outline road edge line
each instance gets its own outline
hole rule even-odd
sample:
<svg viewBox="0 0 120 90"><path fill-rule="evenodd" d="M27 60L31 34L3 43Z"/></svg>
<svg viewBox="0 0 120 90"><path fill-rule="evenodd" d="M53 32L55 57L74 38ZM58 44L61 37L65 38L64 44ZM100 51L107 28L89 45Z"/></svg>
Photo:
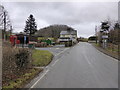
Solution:
<svg viewBox="0 0 120 90"><path fill-rule="evenodd" d="M33 84L30 88L30 90L43 78L49 71L49 68L46 72L45 70L45 74L44 72L43 75Z"/></svg>

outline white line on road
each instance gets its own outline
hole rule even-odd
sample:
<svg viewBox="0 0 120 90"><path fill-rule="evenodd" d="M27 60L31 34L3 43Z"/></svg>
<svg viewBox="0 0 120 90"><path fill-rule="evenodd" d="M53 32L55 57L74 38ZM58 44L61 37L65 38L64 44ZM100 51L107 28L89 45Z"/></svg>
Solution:
<svg viewBox="0 0 120 90"><path fill-rule="evenodd" d="M59 49L61 48L57 48L55 49Z"/></svg>
<svg viewBox="0 0 120 90"><path fill-rule="evenodd" d="M43 73L41 77L31 86L31 88L35 88L34 87L45 75L49 72L49 69L44 72L46 73ZM68 49L70 48L67 48L65 49L56 55L54 56L57 56L61 54L67 50ZM58 59L51 65L53 66L60 60ZM46 68L48 68L47 66Z"/></svg>
<svg viewBox="0 0 120 90"><path fill-rule="evenodd" d="M31 87L32 88L45 76L49 71L49 69L44 73L43 74Z"/></svg>
<svg viewBox="0 0 120 90"><path fill-rule="evenodd" d="M92 68L93 66L86 55L84 55L85 58L88 63Z"/></svg>
<svg viewBox="0 0 120 90"><path fill-rule="evenodd" d="M53 66L60 60L58 59L51 65Z"/></svg>
<svg viewBox="0 0 120 90"><path fill-rule="evenodd" d="M48 67L49 66L44 67L47 69Z"/></svg>
<svg viewBox="0 0 120 90"><path fill-rule="evenodd" d="M67 50L68 49L70 48L67 48L65 49L59 53L54 56L57 56L61 54Z"/></svg>

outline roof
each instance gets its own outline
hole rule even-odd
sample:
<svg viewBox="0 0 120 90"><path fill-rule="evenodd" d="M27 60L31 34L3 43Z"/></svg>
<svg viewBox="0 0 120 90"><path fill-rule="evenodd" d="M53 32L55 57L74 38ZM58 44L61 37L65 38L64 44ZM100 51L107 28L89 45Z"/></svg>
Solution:
<svg viewBox="0 0 120 90"><path fill-rule="evenodd" d="M67 35L72 34L73 35L77 35L77 31L61 31L60 35Z"/></svg>

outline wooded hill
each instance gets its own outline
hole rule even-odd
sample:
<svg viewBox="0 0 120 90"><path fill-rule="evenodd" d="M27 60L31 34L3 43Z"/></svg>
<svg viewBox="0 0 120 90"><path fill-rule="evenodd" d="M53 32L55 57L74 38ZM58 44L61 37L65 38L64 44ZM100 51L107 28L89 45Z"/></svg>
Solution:
<svg viewBox="0 0 120 90"><path fill-rule="evenodd" d="M43 28L37 31L36 35L39 36L46 37L50 37L59 38L60 37L60 33L61 31L65 31L69 30L74 31L74 29L66 25L50 25L50 26Z"/></svg>

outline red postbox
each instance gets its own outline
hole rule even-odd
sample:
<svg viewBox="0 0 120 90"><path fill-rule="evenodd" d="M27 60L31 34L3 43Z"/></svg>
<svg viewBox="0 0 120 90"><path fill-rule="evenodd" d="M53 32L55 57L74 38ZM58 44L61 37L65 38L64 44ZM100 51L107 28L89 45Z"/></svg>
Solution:
<svg viewBox="0 0 120 90"><path fill-rule="evenodd" d="M16 44L17 40L17 36L15 35L11 35L10 37L10 41L13 46Z"/></svg>

